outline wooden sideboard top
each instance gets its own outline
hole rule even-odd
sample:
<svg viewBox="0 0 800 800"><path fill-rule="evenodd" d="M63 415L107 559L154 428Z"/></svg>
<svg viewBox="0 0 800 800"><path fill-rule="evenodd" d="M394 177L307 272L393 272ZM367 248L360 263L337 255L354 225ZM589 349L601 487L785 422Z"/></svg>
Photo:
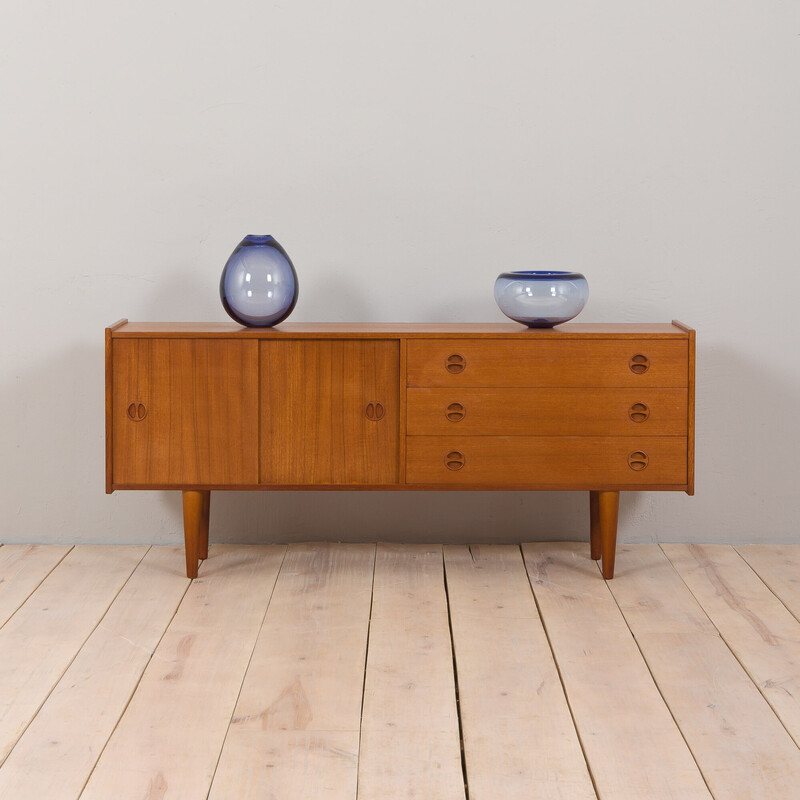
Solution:
<svg viewBox="0 0 800 800"><path fill-rule="evenodd" d="M531 329L515 323L285 323L272 328L247 328L232 322L131 322L122 319L107 329L113 338L218 338L297 339L321 337L335 339L428 338L516 338L523 339L537 337L550 339L615 338L647 339L688 338L692 329L676 320L671 323L566 323L551 329Z"/></svg>

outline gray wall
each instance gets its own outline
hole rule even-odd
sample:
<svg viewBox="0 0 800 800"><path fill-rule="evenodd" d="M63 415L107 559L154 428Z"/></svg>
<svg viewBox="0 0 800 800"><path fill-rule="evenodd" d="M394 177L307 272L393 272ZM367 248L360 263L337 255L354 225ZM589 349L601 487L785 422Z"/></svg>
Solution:
<svg viewBox="0 0 800 800"><path fill-rule="evenodd" d="M798 484L800 379L800 246L800 23L796 2L492 1L329 2L48 2L6 3L0 37L2 329L0 498L4 512L0 542L173 542L180 536L180 499L168 493L103 493L103 326L115 320L224 320L216 289L223 262L244 233L272 233L289 250L300 273L301 294L293 321L501 321L492 297L493 277L506 268L574 268L587 274L592 294L581 321L684 321L698 328L697 495L625 495L620 530L627 541L800 542ZM215 496L212 515L213 538L244 541L300 538L494 541L586 537L587 500L582 494L244 493Z"/></svg>

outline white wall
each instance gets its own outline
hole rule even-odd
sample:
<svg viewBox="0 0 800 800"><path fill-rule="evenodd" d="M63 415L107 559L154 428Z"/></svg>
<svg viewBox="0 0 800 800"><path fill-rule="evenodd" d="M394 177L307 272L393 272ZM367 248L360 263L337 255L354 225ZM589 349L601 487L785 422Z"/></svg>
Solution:
<svg viewBox="0 0 800 800"><path fill-rule="evenodd" d="M800 541L800 296L800 22L797 2L724 0L526 2L330 0L193 2L33 1L5 4L0 34L2 329L0 500L4 511L0 542L178 542L181 519L177 493L104 493L103 326L115 320L223 320L217 281L228 254L245 233L273 233L287 249L299 270L301 293L293 321L501 321L491 293L495 275L508 268L572 268L586 273L592 294L581 321L684 321L698 328L697 494L627 494L622 501L621 534L624 540ZM212 538L244 541L321 538L502 540L587 537L587 499L581 494L219 493L212 502Z"/></svg>

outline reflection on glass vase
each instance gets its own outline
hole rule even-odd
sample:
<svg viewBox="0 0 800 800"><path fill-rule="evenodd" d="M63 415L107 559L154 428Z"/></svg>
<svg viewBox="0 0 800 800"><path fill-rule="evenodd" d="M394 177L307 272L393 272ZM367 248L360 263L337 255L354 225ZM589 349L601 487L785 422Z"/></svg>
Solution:
<svg viewBox="0 0 800 800"><path fill-rule="evenodd" d="M271 235L247 235L238 245L225 264L220 281L220 295L224 310L236 321L248 327L271 327L286 319L295 307L298 295L298 281L295 269L286 251Z"/></svg>

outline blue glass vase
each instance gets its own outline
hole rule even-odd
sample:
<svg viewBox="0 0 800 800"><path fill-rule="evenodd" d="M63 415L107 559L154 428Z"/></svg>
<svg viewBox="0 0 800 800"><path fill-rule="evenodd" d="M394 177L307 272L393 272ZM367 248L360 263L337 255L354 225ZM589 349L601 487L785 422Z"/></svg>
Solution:
<svg viewBox="0 0 800 800"><path fill-rule="evenodd" d="M495 299L502 312L511 319L533 328L549 328L576 317L584 307L588 298L588 283L583 275L575 272L557 271L519 271L502 273L496 280L494 290Z"/></svg>
<svg viewBox="0 0 800 800"><path fill-rule="evenodd" d="M248 327L271 327L286 319L295 307L298 295L298 281L296 272L288 255L281 245L270 235L247 235L238 245L225 264L220 281L220 295L224 310L236 321Z"/></svg>

